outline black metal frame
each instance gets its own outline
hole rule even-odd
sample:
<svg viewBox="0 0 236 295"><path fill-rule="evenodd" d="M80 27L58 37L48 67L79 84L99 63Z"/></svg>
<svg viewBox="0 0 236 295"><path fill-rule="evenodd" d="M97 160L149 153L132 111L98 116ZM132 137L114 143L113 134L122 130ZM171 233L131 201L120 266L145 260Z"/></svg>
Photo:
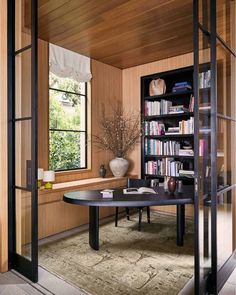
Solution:
<svg viewBox="0 0 236 295"><path fill-rule="evenodd" d="M200 270L200 257L199 234L199 212L200 200L198 191L200 181L198 173L198 157L195 157L195 231L197 235L195 239L195 294L204 294L208 293L213 294L217 294L221 289L236 266L236 251L234 251L219 271L217 265L217 197L218 195L231 190L235 188L235 184L224 187L221 191L217 190L217 119L220 118L234 122L236 121L234 118L217 113L217 70L216 47L217 39L235 58L235 54L231 49L217 33L216 28L216 9L217 1L213 0L210 0L210 28L207 28L205 22L203 25L199 23L199 0L193 0L194 32L194 38L193 42L194 48L194 83L195 87L194 91L195 103L195 115L198 119L198 97L199 93L198 86L199 60L199 29L210 43L210 50L211 58L210 62L211 74L211 115L210 119L212 136L211 137L211 208L211 236L212 240L211 247L211 269L209 272L208 276L202 277ZM197 119L195 122L195 141L196 145L194 150L198 153L199 129L199 123ZM206 13L202 17L207 17Z"/></svg>
<svg viewBox="0 0 236 295"><path fill-rule="evenodd" d="M50 90L65 93L71 94L84 97L85 101L85 130L75 130L67 129L49 128L49 133L52 132L67 132L84 133L85 135L85 143L86 147L85 152L85 166L83 167L76 167L68 169L58 169L55 171L60 172L67 171L80 170L87 169L88 167L88 129L87 131L88 125L88 84L89 83L85 82L85 94L81 94L76 92L67 91L67 90L58 89L53 87L49 87L49 101L50 99ZM49 158L50 156L50 145L48 146L49 152Z"/></svg>
<svg viewBox="0 0 236 295"><path fill-rule="evenodd" d="M194 119L195 117L194 124L194 132L195 136L194 145L194 151L196 151L196 155L200 154L199 153L199 114L198 101L199 97L198 86L199 61L198 50L199 52L199 43L198 24L198 20L199 16L198 11L198 4L199 6L198 0L193 0L193 37L194 59L194 101L195 99L194 108L194 114L195 112ZM194 167L195 171L194 172L195 176L194 183L194 226L195 232L194 251L194 266L195 294L200 294L200 257L199 234L199 202L200 202L198 193L199 189L199 173L198 175L199 168L198 157L194 156Z"/></svg>
<svg viewBox="0 0 236 295"><path fill-rule="evenodd" d="M37 121L38 107L37 103L38 99L38 37L37 26L38 18L37 14L38 8L38 0L31 0L31 45L26 46L23 48L15 50L15 0L8 0L8 85L8 168L9 166L8 173L8 222L9 230L8 235L9 239L9 269L13 268L34 282L37 282L38 278L38 200L37 177L37 163L38 159L37 150L38 130ZM31 121L32 126L31 131L31 178L32 180L30 189L22 187L16 185L15 180L15 124L22 121ZM15 57L29 49L31 49L31 117L15 118ZM32 199L31 216L31 261L22 256L16 253L16 209L15 194L16 190L23 190L30 191Z"/></svg>

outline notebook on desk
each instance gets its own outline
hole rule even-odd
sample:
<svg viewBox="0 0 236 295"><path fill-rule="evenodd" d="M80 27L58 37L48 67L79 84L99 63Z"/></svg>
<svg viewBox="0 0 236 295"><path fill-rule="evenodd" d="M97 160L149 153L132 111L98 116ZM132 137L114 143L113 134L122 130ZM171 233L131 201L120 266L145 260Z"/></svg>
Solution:
<svg viewBox="0 0 236 295"><path fill-rule="evenodd" d="M127 188L123 189L123 193L126 194L159 194L152 188L145 187L142 187L138 188Z"/></svg>

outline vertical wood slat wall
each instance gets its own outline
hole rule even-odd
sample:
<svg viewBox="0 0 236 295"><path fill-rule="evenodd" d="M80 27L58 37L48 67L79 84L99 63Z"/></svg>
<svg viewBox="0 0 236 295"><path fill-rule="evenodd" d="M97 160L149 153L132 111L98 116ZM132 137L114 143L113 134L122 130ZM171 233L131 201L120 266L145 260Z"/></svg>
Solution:
<svg viewBox="0 0 236 295"><path fill-rule="evenodd" d="M0 0L0 67L1 71L0 78L0 205L0 242L1 240L0 249L0 271L3 272L7 271L8 267L8 226L7 228L8 220L8 214L7 212L8 208L7 204L8 200L7 189L8 188L7 181L7 41L7 0Z"/></svg>

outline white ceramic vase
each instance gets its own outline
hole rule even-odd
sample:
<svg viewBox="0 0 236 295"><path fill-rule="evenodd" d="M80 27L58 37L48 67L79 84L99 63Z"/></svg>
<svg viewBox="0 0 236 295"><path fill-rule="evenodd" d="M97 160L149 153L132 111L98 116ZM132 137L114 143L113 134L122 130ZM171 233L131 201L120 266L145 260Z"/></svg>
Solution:
<svg viewBox="0 0 236 295"><path fill-rule="evenodd" d="M126 159L117 157L116 158L110 161L109 164L110 168L112 172L115 177L123 177L126 173L128 169L129 165L129 163Z"/></svg>

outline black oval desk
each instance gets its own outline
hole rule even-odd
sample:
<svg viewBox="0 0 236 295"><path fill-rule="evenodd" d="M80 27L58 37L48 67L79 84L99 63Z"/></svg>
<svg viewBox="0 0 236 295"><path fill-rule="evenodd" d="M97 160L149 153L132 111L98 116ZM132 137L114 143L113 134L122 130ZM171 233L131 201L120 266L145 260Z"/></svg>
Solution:
<svg viewBox="0 0 236 295"><path fill-rule="evenodd" d="M89 243L91 247L95 250L99 250L99 207L137 207L156 206L177 205L177 246L183 246L183 241L185 222L185 204L193 204L194 197L193 186L185 186L183 192L184 193L171 195L169 193L165 193L163 187L156 187L158 194L123 194L123 189L115 189L113 193L113 198L107 199L102 197L101 191L99 190L78 191L66 193L64 195L63 200L68 203L78 205L89 206Z"/></svg>

